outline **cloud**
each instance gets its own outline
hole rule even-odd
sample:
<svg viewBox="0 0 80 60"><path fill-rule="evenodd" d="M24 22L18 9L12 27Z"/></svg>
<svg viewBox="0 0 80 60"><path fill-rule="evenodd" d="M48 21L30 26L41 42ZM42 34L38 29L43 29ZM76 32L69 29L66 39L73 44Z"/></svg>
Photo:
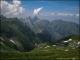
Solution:
<svg viewBox="0 0 80 60"><path fill-rule="evenodd" d="M13 0L14 5L18 6L22 3L21 2L20 0Z"/></svg>
<svg viewBox="0 0 80 60"><path fill-rule="evenodd" d="M1 1L1 6L0 7L2 16L3 15L18 15L24 12L26 10L24 8L20 6L21 2L22 1L16 0L11 1L14 3L12 4L11 4L4 0L5 1Z"/></svg>
<svg viewBox="0 0 80 60"><path fill-rule="evenodd" d="M42 14L44 13L40 14L40 15L45 16L49 16L46 14Z"/></svg>
<svg viewBox="0 0 80 60"><path fill-rule="evenodd" d="M53 15L54 15L54 13L50 14Z"/></svg>
<svg viewBox="0 0 80 60"><path fill-rule="evenodd" d="M37 15L43 8L44 7L41 7L37 9L34 9L33 14L33 15Z"/></svg>
<svg viewBox="0 0 80 60"><path fill-rule="evenodd" d="M76 14L76 17L79 18L80 16L80 14Z"/></svg>
<svg viewBox="0 0 80 60"><path fill-rule="evenodd" d="M69 13L58 13L57 16L73 16L75 14Z"/></svg>
<svg viewBox="0 0 80 60"><path fill-rule="evenodd" d="M44 16L53 16L55 14L53 13L39 13L39 15Z"/></svg>

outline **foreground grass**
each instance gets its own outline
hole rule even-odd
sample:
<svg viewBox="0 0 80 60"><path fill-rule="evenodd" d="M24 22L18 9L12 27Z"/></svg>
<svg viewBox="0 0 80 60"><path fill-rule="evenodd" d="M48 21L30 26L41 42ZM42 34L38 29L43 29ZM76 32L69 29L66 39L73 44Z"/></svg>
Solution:
<svg viewBox="0 0 80 60"><path fill-rule="evenodd" d="M74 60L79 60L79 57L70 53L72 55L60 54L56 54L53 52L33 52L35 53L31 52L29 53L27 52L1 52L1 58L0 56L1 60L15 60L13 59L20 60L71 60L76 59ZM61 51L61 53L62 53L62 52ZM69 53L68 52L68 54L69 54ZM61 56L60 57L60 55L61 55Z"/></svg>
<svg viewBox="0 0 80 60"><path fill-rule="evenodd" d="M54 46L54 47L50 45L49 46L51 47L45 48L45 47L49 45L47 44L43 44L37 48L36 47L33 51L29 52L2 52L0 53L1 57L0 55L1 60L79 60L79 48L72 49L67 47L59 46ZM70 49L68 51L64 51L67 49ZM58 49L57 50L57 48L58 48Z"/></svg>
<svg viewBox="0 0 80 60"><path fill-rule="evenodd" d="M74 49L76 50L71 50L66 52L61 50L45 51L40 51L38 50L39 51L26 52L1 52L1 57L0 55L1 60L79 60L79 56L78 49Z"/></svg>

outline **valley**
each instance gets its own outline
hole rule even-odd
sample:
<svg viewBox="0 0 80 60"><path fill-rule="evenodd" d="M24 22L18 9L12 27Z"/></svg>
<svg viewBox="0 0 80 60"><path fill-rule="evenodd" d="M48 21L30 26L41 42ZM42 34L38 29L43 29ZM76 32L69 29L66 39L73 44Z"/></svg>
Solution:
<svg viewBox="0 0 80 60"><path fill-rule="evenodd" d="M79 0L60 0L0 0L0 60L80 60L80 21L79 4Z"/></svg>

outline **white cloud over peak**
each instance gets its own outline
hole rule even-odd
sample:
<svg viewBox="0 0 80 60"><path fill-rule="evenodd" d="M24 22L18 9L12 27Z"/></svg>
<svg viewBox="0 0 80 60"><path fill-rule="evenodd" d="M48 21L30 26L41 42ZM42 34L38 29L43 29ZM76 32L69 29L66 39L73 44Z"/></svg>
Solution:
<svg viewBox="0 0 80 60"><path fill-rule="evenodd" d="M57 16L73 16L75 14L69 13L58 13Z"/></svg>
<svg viewBox="0 0 80 60"><path fill-rule="evenodd" d="M76 14L76 17L79 18L80 16L80 14Z"/></svg>
<svg viewBox="0 0 80 60"><path fill-rule="evenodd" d="M34 9L33 14L33 15L37 15L43 8L44 7L41 7L37 9Z"/></svg>
<svg viewBox="0 0 80 60"><path fill-rule="evenodd" d="M9 15L9 14L13 15L17 15L22 13L26 10L24 8L20 6L21 2L22 1L16 0L11 1L14 3L12 4L11 4L4 0L5 1L1 1L1 6L0 7L2 16L3 15Z"/></svg>

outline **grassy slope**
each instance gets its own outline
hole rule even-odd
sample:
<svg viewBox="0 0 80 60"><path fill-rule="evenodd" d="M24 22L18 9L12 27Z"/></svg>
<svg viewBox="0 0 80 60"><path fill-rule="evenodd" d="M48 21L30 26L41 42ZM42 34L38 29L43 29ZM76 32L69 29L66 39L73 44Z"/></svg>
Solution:
<svg viewBox="0 0 80 60"><path fill-rule="evenodd" d="M67 37L60 40L66 40L70 39L75 40L79 40L80 35L74 35Z"/></svg>
<svg viewBox="0 0 80 60"><path fill-rule="evenodd" d="M66 40L69 40L70 39L79 41L80 39L79 40L80 36L80 35L73 35L71 36L70 36L63 38L59 40L56 41L59 42Z"/></svg>

